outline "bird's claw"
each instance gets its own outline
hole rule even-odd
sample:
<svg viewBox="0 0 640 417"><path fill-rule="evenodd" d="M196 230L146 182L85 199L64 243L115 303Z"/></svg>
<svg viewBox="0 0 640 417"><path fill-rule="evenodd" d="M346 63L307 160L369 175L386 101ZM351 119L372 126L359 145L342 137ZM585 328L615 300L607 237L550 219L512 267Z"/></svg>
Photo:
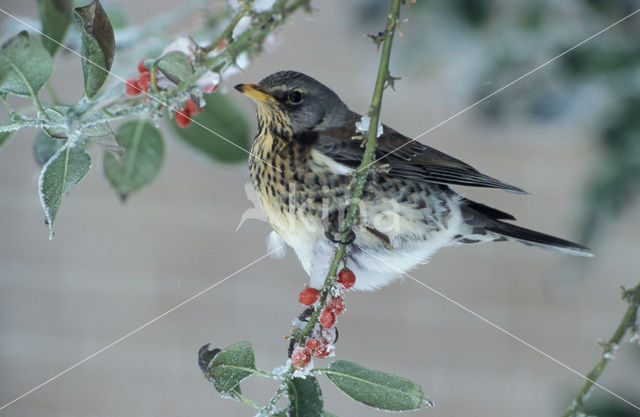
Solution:
<svg viewBox="0 0 640 417"><path fill-rule="evenodd" d="M354 230L350 230L348 235L346 239L342 239L338 238L335 237L335 234L330 231L325 231L325 236L332 242L337 244L350 245L355 241L356 237L355 232L352 231ZM341 232L337 234L341 234L344 232Z"/></svg>

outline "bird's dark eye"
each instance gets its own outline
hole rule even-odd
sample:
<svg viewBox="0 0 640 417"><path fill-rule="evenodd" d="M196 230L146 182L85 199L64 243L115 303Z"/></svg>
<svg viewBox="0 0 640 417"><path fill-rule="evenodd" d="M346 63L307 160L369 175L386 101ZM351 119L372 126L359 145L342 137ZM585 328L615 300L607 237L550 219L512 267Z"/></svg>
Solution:
<svg viewBox="0 0 640 417"><path fill-rule="evenodd" d="M303 98L301 92L297 91L292 91L294 92L289 93L287 97L287 99L288 103L296 105L296 104L300 104L303 100Z"/></svg>

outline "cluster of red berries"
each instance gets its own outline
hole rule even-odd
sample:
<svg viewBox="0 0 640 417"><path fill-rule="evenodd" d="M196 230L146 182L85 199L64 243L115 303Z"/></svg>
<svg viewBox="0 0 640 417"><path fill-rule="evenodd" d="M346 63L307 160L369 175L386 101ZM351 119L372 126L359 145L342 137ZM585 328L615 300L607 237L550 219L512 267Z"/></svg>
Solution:
<svg viewBox="0 0 640 417"><path fill-rule="evenodd" d="M190 124L191 120L191 115L199 113L203 108L196 106L195 102L191 96L185 101L185 108L175 111L175 121L178 126L182 127L186 127Z"/></svg>
<svg viewBox="0 0 640 417"><path fill-rule="evenodd" d="M138 63L137 68L140 76L131 78L126 81L126 93L131 96L135 96L144 92L147 93L151 84L151 73L144 63L144 61L150 58L145 58ZM177 125L184 128L190 124L192 115L199 113L203 107L198 107L192 97L189 97L184 104L184 108L175 111L174 119Z"/></svg>
<svg viewBox="0 0 640 417"><path fill-rule="evenodd" d="M151 82L151 74L149 69L145 66L144 61L150 58L144 58L138 63L137 68L139 73L139 77L135 77L131 78L126 81L126 93L131 96L135 96L144 92L148 92Z"/></svg>
<svg viewBox="0 0 640 417"><path fill-rule="evenodd" d="M293 350L291 361L294 367L298 369L304 368L309 362L312 357L323 358L329 355L332 350L332 341L328 340L323 331L323 336L309 338L304 347L300 346ZM345 305L343 297L339 295L333 295L327 299L319 315L318 319L322 327L326 330L330 329L336 324L336 317L345 311ZM355 283L355 274L347 268L343 268L338 274L337 280L339 289L347 289L352 288ZM318 301L320 297L320 291L314 288L308 287L302 290L299 295L299 301L304 305L310 306Z"/></svg>

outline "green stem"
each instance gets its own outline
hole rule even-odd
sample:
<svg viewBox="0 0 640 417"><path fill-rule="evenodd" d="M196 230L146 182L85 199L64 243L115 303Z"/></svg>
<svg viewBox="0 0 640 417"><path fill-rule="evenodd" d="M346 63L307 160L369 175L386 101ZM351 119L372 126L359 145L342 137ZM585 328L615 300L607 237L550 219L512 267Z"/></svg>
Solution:
<svg viewBox="0 0 640 417"><path fill-rule="evenodd" d="M603 344L603 353L600 359L586 376L587 380L583 386L571 402L570 405L560 417L572 417L577 415L583 411L584 403L593 386L604 370L607 364L612 358L617 347L626 333L629 329L636 330L636 325L638 309L640 305L640 282L637 286L630 290L623 290L623 298L629 302L629 306L609 341Z"/></svg>
<svg viewBox="0 0 640 417"><path fill-rule="evenodd" d="M392 0L385 31L383 45L374 92L368 114L371 119L367 134L366 146L363 158L355 175L353 196L346 216L342 226L343 233L342 240L346 240L348 237L357 217L360 198L362 197L377 145L377 128L379 121L382 99L385 84L389 78L389 66L391 47L399 16L401 0ZM346 255L347 245L339 244L326 277L318 305L315 309L305 327L294 335L298 343L302 344L309 336L318 320L320 312L333 288L338 267ZM282 377L283 381L274 395L266 406L261 409L262 416L273 412L277 403L287 387L287 382L291 380L295 368L292 365Z"/></svg>
<svg viewBox="0 0 640 417"><path fill-rule="evenodd" d="M382 51L373 95L368 113L370 121L367 133L366 146L363 158L356 172L354 181L355 185L349 208L342 226L343 233L342 240L347 240L358 215L359 202L362 197L377 145L377 127L379 122L383 93L385 84L389 78L389 62L393 38L399 17L399 11L402 0L393 0L385 29ZM321 294L319 307L315 309L304 329L296 337L300 342L308 337L316 323L321 310L335 282L335 278L340 262L345 258L347 246L343 244L339 244L324 283L324 288Z"/></svg>
<svg viewBox="0 0 640 417"><path fill-rule="evenodd" d="M53 99L54 104L60 104L60 102L56 92L51 83L50 80L47 80L47 82L45 84L47 91L51 97L52 101Z"/></svg>
<svg viewBox="0 0 640 417"><path fill-rule="evenodd" d="M202 50L205 54L210 52L214 49L223 41L230 38L235 28L239 22L244 16L248 14L249 10L249 3L247 3L233 18L231 21L217 38L210 44L206 47L202 48Z"/></svg>

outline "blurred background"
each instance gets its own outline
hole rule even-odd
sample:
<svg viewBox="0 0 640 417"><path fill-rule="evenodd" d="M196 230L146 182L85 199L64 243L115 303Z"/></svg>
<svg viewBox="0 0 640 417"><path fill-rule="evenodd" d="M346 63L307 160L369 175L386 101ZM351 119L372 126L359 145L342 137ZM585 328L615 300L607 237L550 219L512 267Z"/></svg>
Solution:
<svg viewBox="0 0 640 417"><path fill-rule="evenodd" d="M637 198L640 168L640 15L636 15L422 137L420 141L468 162L481 171L533 193L528 197L491 190L460 188L467 196L515 215L519 224L590 245L597 256L577 259L511 242L443 249L411 275L584 375L602 355L597 340L610 337L627 306L620 298L620 287L638 283L640 212ZM93 170L64 200L56 222L56 237L50 242L36 188L40 168L32 157L36 130L26 129L12 135L0 151L0 406L10 401L264 255L268 224L250 219L235 231L244 210L254 207L244 194L249 179L246 159L230 165L214 161L186 144L161 120L166 145L165 160L157 180L122 203L102 175L102 150L92 147ZM258 367L269 370L284 363L291 319L301 310L296 296L308 278L290 249L284 259L265 258L0 412L7 416L98 416L253 415L248 407L221 398L196 367L196 350L206 342L221 348L246 339L254 345ZM584 382L581 378L408 278L374 293L349 293L346 313L339 320L338 357L405 376L422 385L437 406L411 414L423 416L559 416ZM511 1L424 1L402 11L404 22L393 46L391 73L402 78L383 98L382 120L409 136L416 136L639 8L640 3L631 0ZM247 119L247 133L233 140L246 144L255 130L253 105L230 88L237 82L255 82L277 70L292 69L304 72L332 87L354 111L365 112L371 98L379 56L366 34L382 30L388 8L387 1L315 1L313 14L298 13L278 32L276 45L254 59L247 70L223 80L221 90ZM626 341L598 382L632 402L640 404L640 347ZM187 7L181 0L140 0L133 2L104 1L107 12L137 25L151 25L161 12ZM80 61L74 55L59 53L52 81L62 101L73 103L82 95ZM352 401L321 378L326 409L340 416L370 416L383 414ZM591 395L588 410L603 416L638 416L639 412L598 388ZM125 79L133 75L146 46L133 43L117 53L113 71ZM171 34L189 33L203 22L204 11L197 10L157 34L157 42L169 43ZM2 0L2 10L38 22L36 1ZM243 391L256 400L267 400L276 388L272 380L248 379ZM2 41L25 28L1 14Z"/></svg>

